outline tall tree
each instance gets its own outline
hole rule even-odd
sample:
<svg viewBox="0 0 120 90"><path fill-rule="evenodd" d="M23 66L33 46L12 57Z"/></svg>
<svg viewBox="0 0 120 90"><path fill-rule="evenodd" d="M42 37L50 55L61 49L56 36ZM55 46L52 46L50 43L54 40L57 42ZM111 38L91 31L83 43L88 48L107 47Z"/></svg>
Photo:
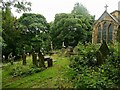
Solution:
<svg viewBox="0 0 120 90"><path fill-rule="evenodd" d="M20 34L19 26L17 20L13 15L11 11L11 10L13 7L17 9L16 10L20 13L22 11L28 11L32 9L30 9L31 3L29 2L23 1L21 2L17 0L7 0L9 1L2 0L0 5L2 6L0 6L2 13L2 37L4 45L3 43L2 48L3 46L2 51L2 53L6 56L6 60L8 56L12 51L13 55L19 54L17 53L21 52L19 50L21 49L18 49L20 44L20 37L21 39ZM28 7L25 6L28 5Z"/></svg>
<svg viewBox="0 0 120 90"><path fill-rule="evenodd" d="M93 16L91 16L85 7L82 4L76 3L71 13L69 14L63 13L57 14L55 15L55 19L53 23L51 25L50 34L52 39L51 39L55 48L61 48L62 46L62 42L66 43L65 44L65 46L73 46L73 47L77 45L79 41L83 43L91 41L92 35L92 25L94 21L94 20Z"/></svg>
<svg viewBox="0 0 120 90"><path fill-rule="evenodd" d="M1 5L0 8L2 8L2 10L4 10L8 7L11 8L15 8L16 10L16 12L21 13L22 11L26 12L27 11L31 11L31 2L27 2L26 0L19 1L21 0L2 0L1 3L3 4L0 4Z"/></svg>
<svg viewBox="0 0 120 90"><path fill-rule="evenodd" d="M74 6L73 10L71 12L72 14L85 16L86 17L90 17L89 10L88 12L87 8L82 5L83 4L76 3Z"/></svg>
<svg viewBox="0 0 120 90"><path fill-rule="evenodd" d="M22 35L23 39L22 42L23 40L23 44L26 48L30 48L31 46L37 49L39 48L43 48L47 47L45 46L47 41L49 40L48 33L48 24L45 17L43 15L30 13L25 13L19 18L19 22L21 26Z"/></svg>
<svg viewBox="0 0 120 90"><path fill-rule="evenodd" d="M2 12L2 35L4 42L6 45L4 46L3 47L2 51L3 53L6 57L7 59L8 54L11 52L13 52L14 56L16 52L17 43L19 39L19 36L20 32L17 27L17 22L16 18L15 18L11 15L11 11L8 6L7 8L6 6L6 10Z"/></svg>
<svg viewBox="0 0 120 90"><path fill-rule="evenodd" d="M92 27L93 23L95 20L95 16L90 15L89 12L86 7L85 8L82 4L76 3L74 6L73 11L72 9L71 14L73 14L77 17L83 18L84 20L84 22L83 22L87 28L86 29L86 41L89 42L90 41L91 43L92 37Z"/></svg>

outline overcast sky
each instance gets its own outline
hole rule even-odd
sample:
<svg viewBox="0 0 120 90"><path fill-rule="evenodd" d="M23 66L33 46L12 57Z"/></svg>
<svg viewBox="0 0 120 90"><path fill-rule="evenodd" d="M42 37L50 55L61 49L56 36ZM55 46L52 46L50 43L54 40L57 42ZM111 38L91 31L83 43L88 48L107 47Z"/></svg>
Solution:
<svg viewBox="0 0 120 90"><path fill-rule="evenodd" d="M46 18L48 22L53 21L54 21L54 18L55 14L60 13L70 13L73 9L75 3L78 2L84 5L87 9L91 15L95 15L97 20L104 11L105 9L104 5L105 6L107 4L109 6L107 10L108 10L109 13L115 10L118 10L118 3L120 0L26 0L29 1L32 3L32 8L31 6L32 10L31 13L34 13L41 14ZM16 14L14 15L19 17L21 15L19 15L15 13Z"/></svg>

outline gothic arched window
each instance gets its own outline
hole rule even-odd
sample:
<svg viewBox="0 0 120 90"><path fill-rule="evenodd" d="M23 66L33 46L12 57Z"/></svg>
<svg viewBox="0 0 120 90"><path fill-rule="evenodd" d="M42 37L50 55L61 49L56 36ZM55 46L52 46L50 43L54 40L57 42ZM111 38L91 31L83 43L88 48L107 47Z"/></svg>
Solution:
<svg viewBox="0 0 120 90"><path fill-rule="evenodd" d="M99 24L98 29L97 41L99 44L101 41L101 26Z"/></svg>
<svg viewBox="0 0 120 90"><path fill-rule="evenodd" d="M110 24L108 32L108 42L111 42L112 41L112 37L113 29L112 25Z"/></svg>
<svg viewBox="0 0 120 90"><path fill-rule="evenodd" d="M106 34L108 26L109 25L105 22L103 25L102 38L102 39L106 41Z"/></svg>

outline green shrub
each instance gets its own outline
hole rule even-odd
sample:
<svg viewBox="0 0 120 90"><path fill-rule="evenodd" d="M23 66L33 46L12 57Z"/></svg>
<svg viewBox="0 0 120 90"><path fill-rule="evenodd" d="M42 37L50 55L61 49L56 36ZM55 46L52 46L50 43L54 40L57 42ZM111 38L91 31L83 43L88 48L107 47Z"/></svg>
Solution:
<svg viewBox="0 0 120 90"><path fill-rule="evenodd" d="M38 73L44 70L44 68L33 67L25 66L17 66L15 67L11 70L9 74L13 76L11 77L15 77L20 76L21 77L22 76L26 76L36 73Z"/></svg>
<svg viewBox="0 0 120 90"><path fill-rule="evenodd" d="M105 62L104 63L100 65L96 65L97 60L96 57L96 53L99 48L99 46L93 44L89 44L85 46L79 43L77 47L76 45L75 52L76 50L77 54L78 55L71 57L70 61L71 59L70 69L71 67L74 73L74 75L70 78L73 79L74 85L77 88L99 88L97 89L106 88L115 88L120 87L120 69L119 71L120 63L120 58L118 58L117 46L111 47L109 45L110 53L105 60Z"/></svg>

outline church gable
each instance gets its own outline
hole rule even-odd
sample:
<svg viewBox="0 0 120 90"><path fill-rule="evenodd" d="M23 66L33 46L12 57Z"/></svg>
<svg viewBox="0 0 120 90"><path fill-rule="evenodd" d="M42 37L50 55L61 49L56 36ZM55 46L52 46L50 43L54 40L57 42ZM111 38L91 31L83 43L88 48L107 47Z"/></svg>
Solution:
<svg viewBox="0 0 120 90"><path fill-rule="evenodd" d="M110 21L111 22L112 21L116 23L119 23L117 19L113 16L110 14L105 10L104 12L100 17L95 23L95 24L93 25L98 24L103 21Z"/></svg>
<svg viewBox="0 0 120 90"><path fill-rule="evenodd" d="M113 16L117 14L115 12L111 14L108 13L106 9L104 12L100 17L94 24L93 28L92 41L94 43L101 43L103 39L104 40L107 42L107 43L115 41L116 35L116 31L117 33L118 27L120 22L119 21L116 17Z"/></svg>
<svg viewBox="0 0 120 90"><path fill-rule="evenodd" d="M108 15L107 11L105 11L98 20L104 20L109 18L110 19L111 18L109 14Z"/></svg>

